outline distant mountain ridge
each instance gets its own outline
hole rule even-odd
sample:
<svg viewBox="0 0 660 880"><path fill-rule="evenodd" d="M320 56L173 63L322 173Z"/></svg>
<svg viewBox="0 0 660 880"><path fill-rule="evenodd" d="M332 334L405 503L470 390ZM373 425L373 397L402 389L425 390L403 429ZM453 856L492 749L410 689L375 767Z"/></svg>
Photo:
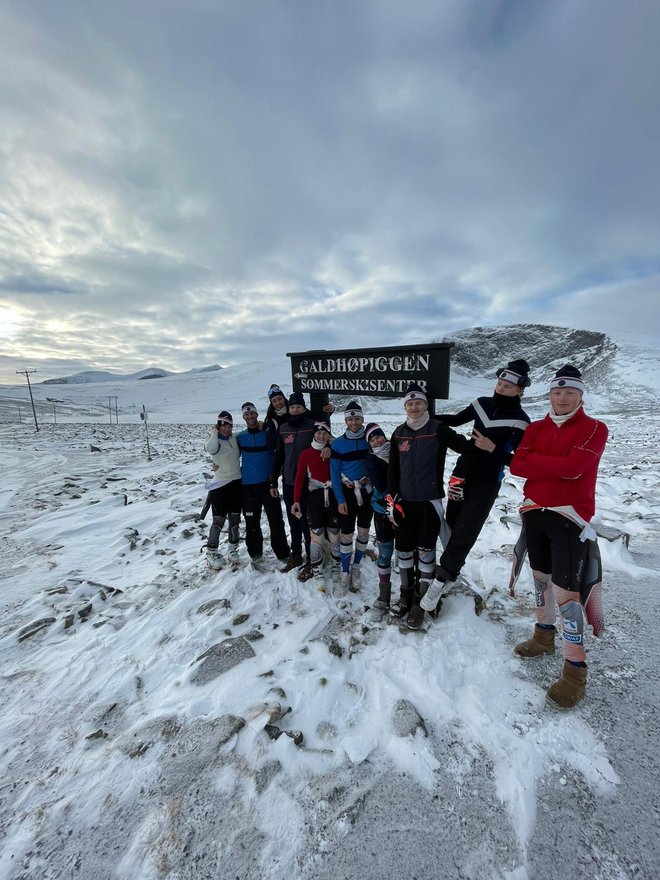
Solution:
<svg viewBox="0 0 660 880"><path fill-rule="evenodd" d="M224 368L216 364L206 367L193 369L179 373L169 371L159 368L149 368L130 374L118 374L106 371L85 371L66 377L45 380L38 384L48 385L89 384L96 383L152 379L163 378L171 376L180 376L201 373L215 372Z"/></svg>
<svg viewBox="0 0 660 880"><path fill-rule="evenodd" d="M475 327L447 334L442 341L453 342L455 346L451 354L452 369L467 375L492 376L495 370L513 359L525 358L530 366L530 376L534 382L547 382L562 365L573 362L587 379L597 381L603 379L618 349L616 345L605 333L536 324L517 324L508 326L492 327Z"/></svg>

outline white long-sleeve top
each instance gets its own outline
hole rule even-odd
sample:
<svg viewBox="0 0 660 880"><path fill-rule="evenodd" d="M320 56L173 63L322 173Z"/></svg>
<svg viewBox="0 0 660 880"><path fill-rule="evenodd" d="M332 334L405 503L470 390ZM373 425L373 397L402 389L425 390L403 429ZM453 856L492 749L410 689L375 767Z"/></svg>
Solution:
<svg viewBox="0 0 660 880"><path fill-rule="evenodd" d="M210 455L213 461L218 467L211 484L206 488L218 488L230 482L241 478L240 459L240 450L235 436L231 435L227 438L221 437L214 426L205 442L205 449Z"/></svg>

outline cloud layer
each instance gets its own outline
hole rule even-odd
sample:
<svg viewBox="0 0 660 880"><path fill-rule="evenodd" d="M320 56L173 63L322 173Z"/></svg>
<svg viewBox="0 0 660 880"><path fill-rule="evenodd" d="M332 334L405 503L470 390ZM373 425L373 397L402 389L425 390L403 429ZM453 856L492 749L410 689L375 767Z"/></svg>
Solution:
<svg viewBox="0 0 660 880"><path fill-rule="evenodd" d="M421 341L464 326L537 321L605 330L655 331L660 267L660 173L657 162L660 7L652 2L525 3L464 0L413 3L286 0L91 4L69 0L51 5L35 0L0 11L0 331L4 337L0 381L13 381L14 370L36 365L42 378L91 367L129 371L153 364L175 370L217 362L228 364L297 350Z"/></svg>

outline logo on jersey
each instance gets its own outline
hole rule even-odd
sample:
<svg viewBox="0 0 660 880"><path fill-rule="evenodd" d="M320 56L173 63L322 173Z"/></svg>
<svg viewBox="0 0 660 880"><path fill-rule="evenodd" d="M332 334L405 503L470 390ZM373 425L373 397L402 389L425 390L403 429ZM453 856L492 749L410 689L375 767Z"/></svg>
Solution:
<svg viewBox="0 0 660 880"><path fill-rule="evenodd" d="M410 441L406 439L406 440L401 441L399 445L399 451L402 452L406 452L410 451L411 446Z"/></svg>

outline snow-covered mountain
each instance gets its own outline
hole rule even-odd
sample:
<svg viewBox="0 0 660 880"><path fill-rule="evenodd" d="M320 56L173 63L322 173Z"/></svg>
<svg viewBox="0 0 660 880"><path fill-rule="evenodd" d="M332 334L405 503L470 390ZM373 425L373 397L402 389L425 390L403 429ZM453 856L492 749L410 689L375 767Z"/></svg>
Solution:
<svg viewBox="0 0 660 880"><path fill-rule="evenodd" d="M106 371L83 371L67 377L48 379L38 384L48 385L89 384L162 378L170 376L177 376L213 372L223 369L220 365L215 365L197 368L178 373L154 367L145 369L129 374L118 374Z"/></svg>
<svg viewBox="0 0 660 880"><path fill-rule="evenodd" d="M571 361L583 369L587 382L589 405L601 412L652 409L658 406L660 394L660 341L657 337L621 336L614 340L599 333L538 325L514 325L507 327L475 328L446 336L456 344L452 354L450 400L438 402L440 410L449 410L491 390L496 369L514 357L525 356L531 364L533 383L524 396L531 413L535 414L545 405L548 378L565 362ZM138 421L141 408L145 404L152 422L211 422L220 410L226 409L238 416L242 402L252 400L265 413L268 386L275 381L287 391L291 388L290 360L283 356L269 361L256 361L221 369L212 367L164 376L156 382L127 377L106 378L98 382L68 383L57 390L57 401L52 401L53 389L44 383L32 386L38 414L46 420L109 421L109 410L116 408L121 421ZM0 386L0 421L17 421L28 417L29 399L24 385ZM362 402L374 416L400 413L400 400L367 398ZM342 406L343 398L334 398L338 406Z"/></svg>

